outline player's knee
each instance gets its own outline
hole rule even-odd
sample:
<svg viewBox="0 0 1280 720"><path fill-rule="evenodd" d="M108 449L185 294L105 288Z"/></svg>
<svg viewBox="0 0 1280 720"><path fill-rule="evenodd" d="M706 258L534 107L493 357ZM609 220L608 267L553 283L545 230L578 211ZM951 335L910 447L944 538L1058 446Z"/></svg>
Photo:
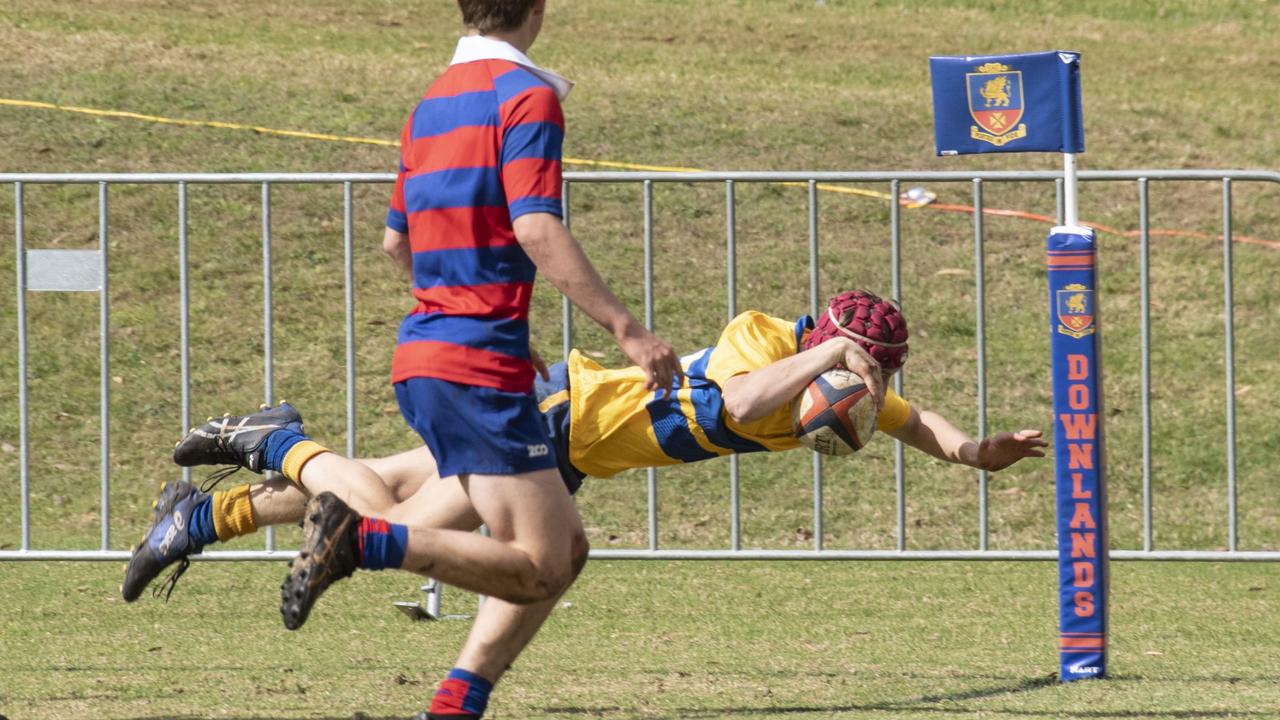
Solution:
<svg viewBox="0 0 1280 720"><path fill-rule="evenodd" d="M571 552L572 578L576 579L587 562L589 554L590 544L584 532L576 531L571 539Z"/></svg>
<svg viewBox="0 0 1280 720"><path fill-rule="evenodd" d="M572 533L569 539L569 551L567 564L555 579L555 586L553 596L558 596L568 589L576 579L585 565L589 554L589 542L583 530L579 529Z"/></svg>
<svg viewBox="0 0 1280 720"><path fill-rule="evenodd" d="M574 581L576 574L571 564L566 563L541 573L535 585L532 603L555 598L564 593Z"/></svg>
<svg viewBox="0 0 1280 720"><path fill-rule="evenodd" d="M589 550L589 543L584 533L579 529L571 535L567 555L556 560L542 564L535 572L531 582L521 593L522 597L516 602L529 603L552 599L564 593L573 583L585 564Z"/></svg>
<svg viewBox="0 0 1280 720"><path fill-rule="evenodd" d="M509 595L502 599L515 604L532 604L555 598L564 592L574 580L566 565L564 568L541 568L536 570Z"/></svg>

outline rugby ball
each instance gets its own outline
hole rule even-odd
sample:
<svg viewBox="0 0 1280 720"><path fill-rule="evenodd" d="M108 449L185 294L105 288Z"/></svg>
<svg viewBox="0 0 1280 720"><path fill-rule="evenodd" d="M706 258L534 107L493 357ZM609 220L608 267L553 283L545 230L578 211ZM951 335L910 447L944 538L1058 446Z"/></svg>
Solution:
<svg viewBox="0 0 1280 720"><path fill-rule="evenodd" d="M846 370L834 369L825 372L810 383L793 403L792 414L793 431L802 444L820 454L841 456L850 454L860 449L868 442L875 431L878 419L874 399L860 377Z"/></svg>

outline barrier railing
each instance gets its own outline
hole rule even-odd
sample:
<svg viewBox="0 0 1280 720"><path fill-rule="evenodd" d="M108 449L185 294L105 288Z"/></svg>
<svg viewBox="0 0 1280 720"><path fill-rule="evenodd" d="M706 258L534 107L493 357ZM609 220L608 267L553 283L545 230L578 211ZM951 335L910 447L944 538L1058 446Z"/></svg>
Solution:
<svg viewBox="0 0 1280 720"><path fill-rule="evenodd" d="M182 429L190 427L190 375L187 187L194 184L244 184L261 186L263 287L264 399L273 403L271 208L273 185L328 184L343 186L347 454L355 456L355 349L352 185L394 182L394 175L377 173L270 173L28 174L0 173L0 184L13 184L16 240L18 389L21 548L0 551L0 560L116 560L128 558L128 552L110 548L111 440L109 433L110 361L107 342L110 326L108 254L110 188L114 185L165 184L177 186L180 290ZM1133 182L1138 187L1140 260L1143 549L1110 551L1113 559L1124 560L1280 561L1280 551L1239 550L1236 457L1232 204L1234 182L1280 183L1280 172L1228 170L1125 170L1080 172L1081 182ZM1222 184L1223 293L1228 547L1221 551L1154 549L1152 508L1149 250L1149 181L1165 181L1216 181ZM99 550L36 549L31 545L29 412L27 393L27 293L31 291L97 291L100 296L100 503L101 541ZM571 187L580 183L640 183L643 189L644 315L651 328L654 314L653 187L655 183L723 184L725 194L728 317L737 314L736 263L736 186L740 183L802 183L808 189L809 299L811 315L818 311L818 189L824 183L885 183L888 198L899 198L903 182L971 183L973 196L977 429L980 436L987 432L985 267L983 215L985 185L994 182L1055 182L1059 223L1062 215L1062 185L1059 175L1049 172L1000 171L996 172L708 172L684 173L587 172L565 173L565 223L572 223ZM877 560L1053 560L1058 556L1054 550L989 550L987 473L978 471L978 546L974 549L907 550L905 469L901 442L895 448L896 529L894 550L833 550L824 548L822 457L813 455L813 548L806 550L742 549L740 483L738 458L730 458L730 547L718 550L662 549L658 541L657 469L647 471L648 548L592 550L592 557L610 559ZM35 184L96 184L98 188L98 250L27 249L24 204L26 187ZM892 297L901 299L901 205L890 201ZM198 557L209 560L287 559L294 553L277 550L274 534L268 529L263 551L211 551ZM573 339L572 316L567 299L562 307L563 347L566 356ZM903 390L900 373L895 388Z"/></svg>

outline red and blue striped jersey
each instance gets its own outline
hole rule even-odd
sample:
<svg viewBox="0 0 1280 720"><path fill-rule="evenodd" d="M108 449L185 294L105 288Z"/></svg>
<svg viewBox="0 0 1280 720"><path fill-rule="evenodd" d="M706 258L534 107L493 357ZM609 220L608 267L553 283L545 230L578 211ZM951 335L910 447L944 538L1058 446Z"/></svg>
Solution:
<svg viewBox="0 0 1280 720"><path fill-rule="evenodd" d="M561 217L561 156L564 128L561 106L554 89L527 69L508 60L486 59L452 65L431 85L404 126L401 138L401 163L387 219L389 229L408 234L412 253L414 310L402 322L392 364L392 382L423 376L514 392L530 392L535 374L530 361L527 317L536 268L516 240L511 222L526 213L545 212Z"/></svg>

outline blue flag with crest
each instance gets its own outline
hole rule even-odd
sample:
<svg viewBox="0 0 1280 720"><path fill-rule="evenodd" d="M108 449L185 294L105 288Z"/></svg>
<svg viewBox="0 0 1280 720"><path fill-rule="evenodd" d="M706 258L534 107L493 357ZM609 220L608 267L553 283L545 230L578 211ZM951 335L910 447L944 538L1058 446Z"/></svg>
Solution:
<svg viewBox="0 0 1280 720"><path fill-rule="evenodd" d="M1048 51L1033 53L985 56L931 57L930 63L934 105L936 150L939 155L950 155L1003 152L1045 152L1080 153L1084 151L1083 116L1081 102L1079 52Z"/></svg>

